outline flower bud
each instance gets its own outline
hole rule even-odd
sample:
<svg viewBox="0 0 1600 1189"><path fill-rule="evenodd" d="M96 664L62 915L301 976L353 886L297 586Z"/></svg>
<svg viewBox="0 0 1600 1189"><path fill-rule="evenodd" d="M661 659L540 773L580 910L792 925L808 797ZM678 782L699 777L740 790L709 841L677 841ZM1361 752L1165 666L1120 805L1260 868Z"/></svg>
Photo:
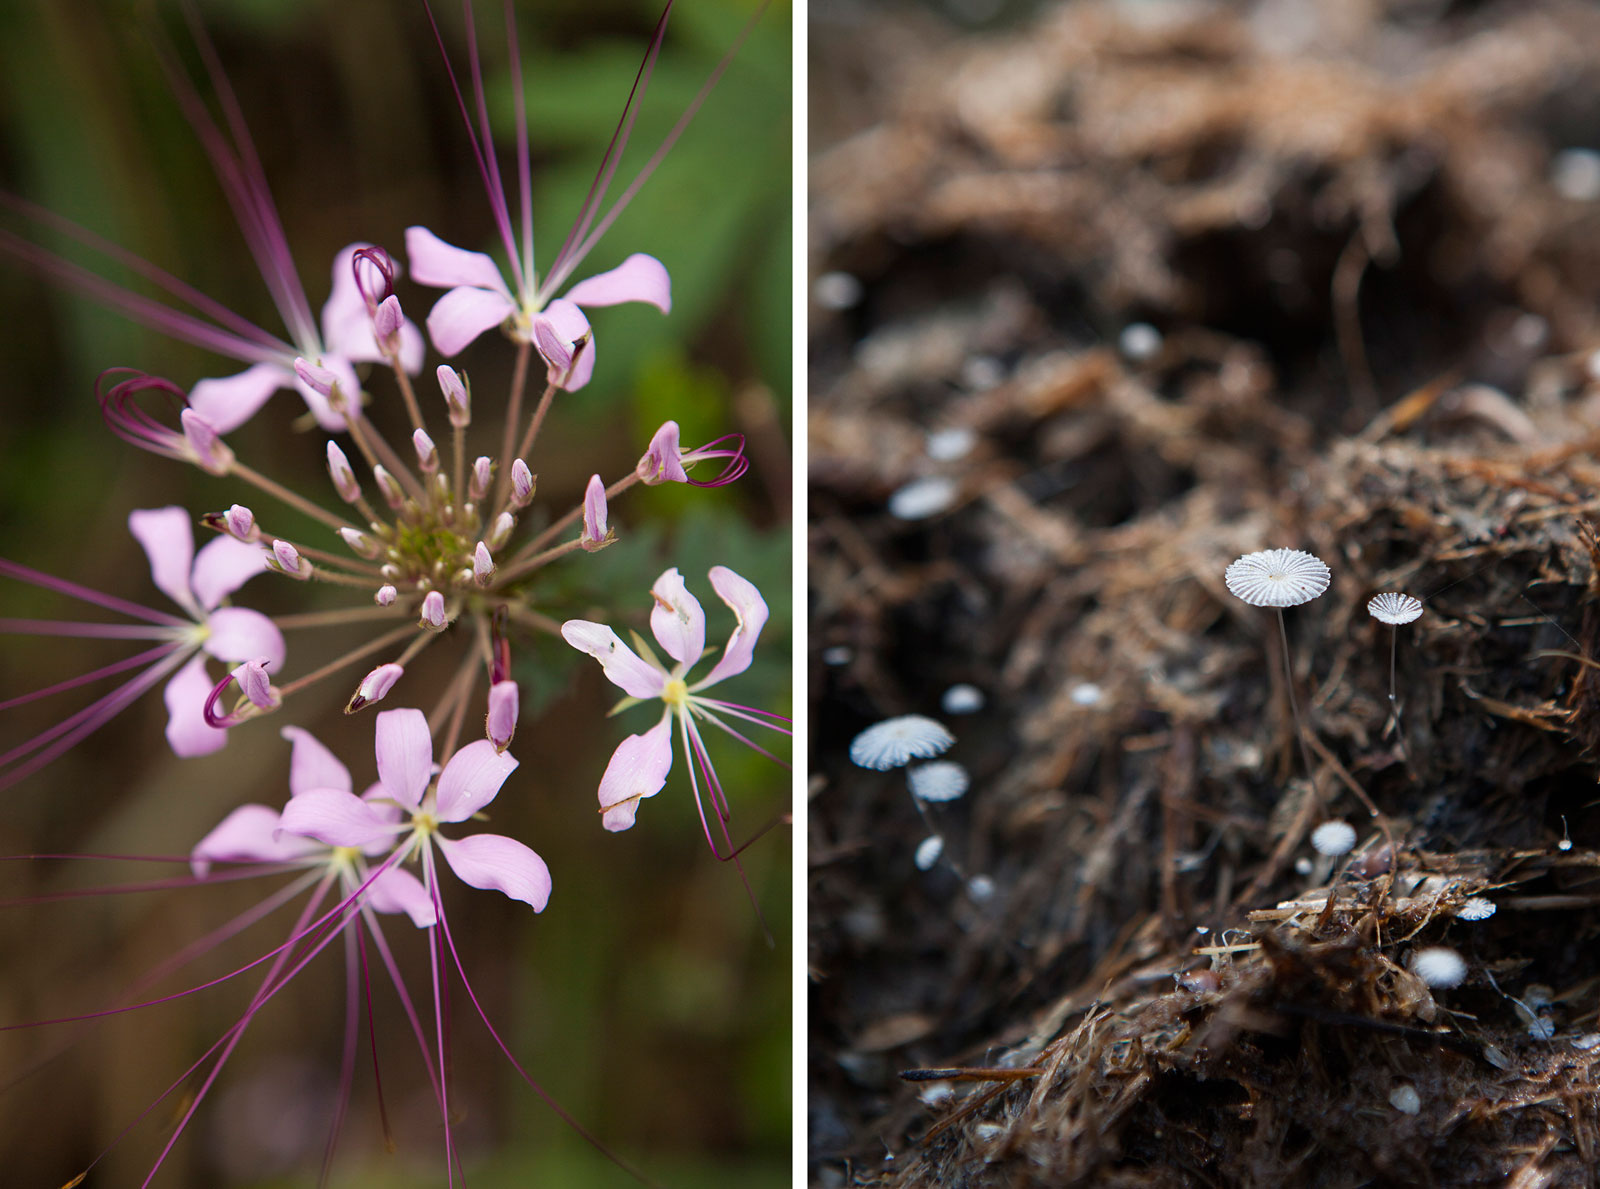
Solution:
<svg viewBox="0 0 1600 1189"><path fill-rule="evenodd" d="M491 552L485 542L479 541L474 552L473 575L475 583L481 587L486 587L492 578L496 568Z"/></svg>
<svg viewBox="0 0 1600 1189"><path fill-rule="evenodd" d="M327 465L330 477L340 497L347 503L355 503L360 497L360 489L346 456L340 447L330 439L327 444Z"/></svg>
<svg viewBox="0 0 1600 1189"><path fill-rule="evenodd" d="M233 504L223 517L227 533L239 540L250 544L260 539L260 535L256 528L252 511L243 505Z"/></svg>
<svg viewBox="0 0 1600 1189"><path fill-rule="evenodd" d="M447 404L450 423L453 427L464 428L470 424L470 387L456 371L448 365L439 365L436 374L441 391Z"/></svg>
<svg viewBox="0 0 1600 1189"><path fill-rule="evenodd" d="M404 320L399 299L392 294L380 302L373 316L374 336L380 348L387 354L392 356L398 353L400 346L400 333Z"/></svg>
<svg viewBox="0 0 1600 1189"><path fill-rule="evenodd" d="M517 683L509 680L503 680L492 684L488 698L488 711L486 717L486 736L495 746L497 752L504 752L511 743L517 723L519 711L519 693Z"/></svg>
<svg viewBox="0 0 1600 1189"><path fill-rule="evenodd" d="M365 706L381 700L386 696L405 670L400 664L388 663L373 669L362 681L346 707L345 714L355 713Z"/></svg>
<svg viewBox="0 0 1600 1189"><path fill-rule="evenodd" d="M230 673L247 699L255 706L264 710L275 709L280 703L281 699L271 685L266 669L266 657L241 664Z"/></svg>
<svg viewBox="0 0 1600 1189"><path fill-rule="evenodd" d="M300 555L295 547L290 543L276 538L272 545L273 558L279 571L292 578L303 581L311 578L312 564Z"/></svg>
<svg viewBox="0 0 1600 1189"><path fill-rule="evenodd" d="M373 467L373 476L386 502L391 509L397 510L405 504L405 494L399 483L380 463Z"/></svg>
<svg viewBox="0 0 1600 1189"><path fill-rule="evenodd" d="M496 520L487 539L487 543L490 550L498 550L503 548L509 541L516 527L517 522L515 517L509 512L503 512Z"/></svg>
<svg viewBox="0 0 1600 1189"><path fill-rule="evenodd" d="M444 599L442 593L436 590L428 592L421 605L420 626L426 629L437 631L442 630L447 624Z"/></svg>
<svg viewBox="0 0 1600 1189"><path fill-rule="evenodd" d="M669 481L687 482L687 475L682 464L680 446L680 430L676 422L669 420L660 427L650 441L646 454L641 457L636 467L636 474L646 485L654 485Z"/></svg>
<svg viewBox="0 0 1600 1189"><path fill-rule="evenodd" d="M380 543L358 530L346 526L339 529L339 534L347 546L359 556L369 559L377 557L382 548Z"/></svg>
<svg viewBox="0 0 1600 1189"><path fill-rule="evenodd" d="M234 453L222 441L216 429L207 421L192 409L186 407L179 416L188 450L193 461L209 473L220 476L226 474L234 462Z"/></svg>
<svg viewBox="0 0 1600 1189"><path fill-rule="evenodd" d="M397 588L391 584L385 584L378 589L374 596L375 603L380 606L387 607L393 604L397 597Z"/></svg>
<svg viewBox="0 0 1600 1189"><path fill-rule="evenodd" d="M312 390L325 397L330 397L338 383L337 374L326 368L313 364L303 357L297 357L294 362L294 370L299 380Z"/></svg>
<svg viewBox="0 0 1600 1189"><path fill-rule="evenodd" d="M430 474L436 471L439 465L438 453L432 438L421 428L417 428L412 435L412 441L417 457L420 470L425 474Z"/></svg>
<svg viewBox="0 0 1600 1189"><path fill-rule="evenodd" d="M513 505L518 508L526 507L534 495L536 484L536 479L522 459L518 458L513 461L511 473L512 481Z"/></svg>
<svg viewBox="0 0 1600 1189"><path fill-rule="evenodd" d="M469 497L474 501L481 501L488 492L493 474L493 464L488 456L480 456L474 461L469 487Z"/></svg>
<svg viewBox="0 0 1600 1189"><path fill-rule="evenodd" d="M584 527L578 543L588 552L598 551L614 539L608 528L607 519L607 506L605 486L598 475L592 475L585 493L583 520Z"/></svg>

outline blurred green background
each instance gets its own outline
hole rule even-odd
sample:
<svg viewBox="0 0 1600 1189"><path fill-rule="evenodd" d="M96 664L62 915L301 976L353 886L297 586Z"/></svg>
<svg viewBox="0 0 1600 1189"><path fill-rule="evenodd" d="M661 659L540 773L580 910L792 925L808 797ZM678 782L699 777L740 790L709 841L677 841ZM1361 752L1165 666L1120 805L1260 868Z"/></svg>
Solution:
<svg viewBox="0 0 1600 1189"><path fill-rule="evenodd" d="M620 836L598 828L594 788L615 743L655 721L647 707L606 720L616 690L572 650L540 644L517 653L525 710L514 751L522 762L485 826L524 839L549 861L556 889L544 915L493 894L447 886L451 923L479 996L527 1068L585 1125L656 1180L675 1186L788 1184L791 1107L789 833L779 828L746 852L746 869L777 943L770 949L735 871L706 852L679 754L667 787ZM673 315L631 307L595 312L597 375L587 390L559 399L533 462L542 503L558 515L579 497L588 473L624 474L664 417L680 421L686 446L735 430L748 436L753 470L730 489L636 489L612 508L620 544L551 569L544 609L645 629L653 577L676 564L708 609L708 642L720 645L733 624L704 575L725 563L758 584L774 612L752 669L724 689L732 700L790 713L790 11L779 3L767 13L671 156L576 276L610 267L635 250L658 255L674 278ZM313 308L320 311L334 253L359 238L402 252L404 227L421 222L451 243L498 253L490 213L422 6L405 0L208 0L197 5L250 122ZM153 43L168 37L193 73L199 61L174 4L108 0L25 0L0 7L0 184L131 248L275 333L283 330L198 144L172 98ZM240 486L123 446L101 424L93 380L107 366L134 366L188 384L241 367L142 329L0 257L5 366L0 381L0 555L151 606L166 606L125 526L129 509L179 503L197 512L240 500ZM164 745L162 700L154 692L50 768L0 795L0 855L50 851L182 854L235 804L284 801L289 750L275 728L291 722L313 728L365 783L372 778L372 717L337 713L359 674L352 670L207 758L177 762ZM6 1184L60 1185L81 1170L237 1017L255 984L248 976L196 997L87 1028L0 1032L0 1167ZM0 864L0 1024L103 1008L156 964L260 899L278 880L38 904L29 896L180 873L182 869L80 861ZM313 1185L336 1093L345 999L336 946L263 1011L155 1182L168 1187ZM518 2L534 157L538 264L559 246L616 120L659 10L634 0ZM551 1115L498 1054L455 988L451 1085L468 1182L474 1186L631 1184ZM374 985L384 1094L398 1150L385 1153L365 1039L332 1184L363 1187L443 1185L442 1130L391 988ZM649 155L751 15L755 0L690 0L680 3L615 192ZM283 393L229 440L244 461L333 507L319 434L292 428L298 398ZM136 650L131 645L0 637L0 700L88 670ZM743 838L788 807L789 773L719 737L710 741ZM85 1183L137 1185L174 1127L194 1078L124 1138ZM471 373L483 450L509 378L511 349L491 333L453 362ZM500 4L477 4L489 94L510 168L510 88ZM293 911L258 926L160 987L169 992L247 962L282 941ZM83 706L106 682L0 716L0 752ZM273 612L350 604L350 598L258 578L239 601ZM0 616L110 618L8 580L0 583ZM401 921L387 929L420 1000L427 1000L423 935ZM333 633L289 635L290 678L339 645ZM459 5L443 0L437 15L459 71L466 61ZM389 703L427 705L428 671L415 666ZM438 293L401 283L401 302L419 324ZM395 426L393 383L376 376L374 420ZM85 260L61 238L34 230L29 238ZM438 400L426 371L418 394Z"/></svg>

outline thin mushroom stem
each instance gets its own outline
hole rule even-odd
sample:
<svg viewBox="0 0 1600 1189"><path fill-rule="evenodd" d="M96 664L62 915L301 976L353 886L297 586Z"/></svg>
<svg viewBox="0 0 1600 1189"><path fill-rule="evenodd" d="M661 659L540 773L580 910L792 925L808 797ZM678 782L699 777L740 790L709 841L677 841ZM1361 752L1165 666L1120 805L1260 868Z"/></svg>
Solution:
<svg viewBox="0 0 1600 1189"><path fill-rule="evenodd" d="M1282 608L1278 607L1276 611L1280 632L1288 694L1296 728L1296 736L1308 778L1315 790L1315 771L1313 767L1309 747L1306 741L1306 727L1299 711L1291 662L1285 621Z"/></svg>

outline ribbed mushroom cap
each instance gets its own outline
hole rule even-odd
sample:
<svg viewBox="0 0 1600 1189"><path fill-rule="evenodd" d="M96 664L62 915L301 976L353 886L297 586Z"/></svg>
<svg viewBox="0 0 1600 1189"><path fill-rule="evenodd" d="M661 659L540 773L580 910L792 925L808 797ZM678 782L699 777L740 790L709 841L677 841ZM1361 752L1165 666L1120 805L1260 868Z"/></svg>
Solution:
<svg viewBox="0 0 1600 1189"><path fill-rule="evenodd" d="M1423 602L1408 594L1393 592L1383 592L1370 599L1367 605L1370 614L1380 622L1391 625L1400 625L1415 621L1423 612Z"/></svg>
<svg viewBox="0 0 1600 1189"><path fill-rule="evenodd" d="M1289 549L1274 549L1251 553L1241 557L1227 567L1225 581L1229 591L1246 602L1256 606L1289 607L1307 602L1325 593L1332 576L1326 564L1310 553Z"/></svg>

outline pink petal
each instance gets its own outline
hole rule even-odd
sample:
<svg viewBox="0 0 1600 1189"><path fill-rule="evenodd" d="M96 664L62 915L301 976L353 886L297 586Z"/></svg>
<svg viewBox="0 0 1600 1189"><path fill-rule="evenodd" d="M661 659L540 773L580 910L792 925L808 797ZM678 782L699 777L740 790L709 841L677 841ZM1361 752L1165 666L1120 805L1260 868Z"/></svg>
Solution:
<svg viewBox="0 0 1600 1189"><path fill-rule="evenodd" d="M194 847L191 853L191 868L195 875L202 878L208 874L212 862L224 860L273 862L295 860L320 849L308 839L292 836L277 836L279 813L263 805L249 804L235 809Z"/></svg>
<svg viewBox="0 0 1600 1189"><path fill-rule="evenodd" d="M561 634L569 644L599 660L607 678L635 698L653 698L659 696L666 680L664 674L641 659L608 626L584 620L569 620L562 625Z"/></svg>
<svg viewBox="0 0 1600 1189"><path fill-rule="evenodd" d="M670 278L665 267L655 258L645 254L637 253L629 256L619 267L588 278L571 287L564 296L566 300L582 306L600 307L635 301L653 304L664 313L669 313L671 306Z"/></svg>
<svg viewBox="0 0 1600 1189"><path fill-rule="evenodd" d="M152 579L156 586L197 619L202 618L201 610L190 587L190 576L194 555L193 536L189 513L181 507L170 506L164 508L132 511L129 516L129 529L144 549L151 566Z"/></svg>
<svg viewBox="0 0 1600 1189"><path fill-rule="evenodd" d="M267 571L266 552L261 546L240 541L230 536L222 536L209 541L196 555L191 574L192 590L203 608L209 610L218 606L224 598L237 590L249 579Z"/></svg>
<svg viewBox="0 0 1600 1189"><path fill-rule="evenodd" d="M485 332L501 324L517 310L514 302L505 294L480 288L460 287L448 292L435 303L426 320L428 334L437 349L447 357L454 356Z"/></svg>
<svg viewBox="0 0 1600 1189"><path fill-rule="evenodd" d="M331 846L361 847L381 839L392 839L397 833L395 825L365 801L347 792L327 788L309 790L291 798L280 815L279 832L314 839Z"/></svg>
<svg viewBox="0 0 1600 1189"><path fill-rule="evenodd" d="M486 729L487 737L499 751L504 751L513 739L519 715L519 688L517 682L507 679L492 683L487 700Z"/></svg>
<svg viewBox="0 0 1600 1189"><path fill-rule="evenodd" d="M263 361L232 377L200 380L191 389L188 397L190 406L219 434L226 434L246 423L274 393L293 384L294 376L291 369L280 364Z"/></svg>
<svg viewBox="0 0 1600 1189"><path fill-rule="evenodd" d="M380 779L388 793L408 809L416 811L432 776L432 742L425 716L419 709L404 708L378 713L375 743L377 767Z"/></svg>
<svg viewBox="0 0 1600 1189"><path fill-rule="evenodd" d="M707 677L696 684L696 688L703 688L744 671L751 662L753 649L768 618L768 607L756 587L750 582L726 567L717 566L710 569L709 576L714 589L723 602L733 610L737 622L720 659Z"/></svg>
<svg viewBox="0 0 1600 1189"><path fill-rule="evenodd" d="M476 888L500 891L512 898L529 903L536 912L544 909L551 891L551 879L546 864L533 850L514 840L497 834L480 834L457 840L451 840L435 835L441 851L455 874L464 882Z"/></svg>
<svg viewBox="0 0 1600 1189"><path fill-rule="evenodd" d="M205 656L198 654L173 676L165 688L164 701L169 714L166 736L174 752L179 756L190 757L213 753L225 745L227 736L226 730L212 727L204 720L204 707L215 685L205 668Z"/></svg>
<svg viewBox="0 0 1600 1189"><path fill-rule="evenodd" d="M418 928L432 927L437 921L435 906L421 882L409 872L397 867L392 867L383 871L367 885L366 901L376 911L386 913L406 913Z"/></svg>
<svg viewBox="0 0 1600 1189"><path fill-rule="evenodd" d="M703 609L696 598L690 593L677 569L673 568L662 574L651 588L654 604L651 614L652 632L665 651L681 664L692 665L704 652L705 620Z"/></svg>
<svg viewBox="0 0 1600 1189"><path fill-rule="evenodd" d="M329 789L349 793L354 790L348 769L318 740L308 731L298 727L287 726L280 729L281 736L292 743L291 765L289 778L291 797L297 797L314 789Z"/></svg>
<svg viewBox="0 0 1600 1189"><path fill-rule="evenodd" d="M633 825L639 801L657 794L664 785L672 763L671 731L673 718L667 714L654 728L642 735L631 735L619 744L600 782L599 801L603 815L602 824L609 831L626 830Z"/></svg>
<svg viewBox="0 0 1600 1189"><path fill-rule="evenodd" d="M406 230L406 250L413 280L422 285L439 288L474 287L498 292L510 301L510 293L495 262L488 255L455 247L441 240L425 227L413 226Z"/></svg>
<svg viewBox="0 0 1600 1189"><path fill-rule="evenodd" d="M401 365L408 375L414 375L422 369L426 351L426 342L421 331L410 319L406 319L401 327L400 354Z"/></svg>
<svg viewBox="0 0 1600 1189"><path fill-rule="evenodd" d="M268 617L252 609L227 607L213 611L208 620L210 632L202 646L207 653L223 661L236 662L265 659L268 672L276 672L284 663L286 648L282 633Z"/></svg>
<svg viewBox="0 0 1600 1189"><path fill-rule="evenodd" d="M507 777L518 765L518 761L508 753L500 752L488 739L479 739L462 748L447 762L439 779L436 796L436 815L441 821L454 822L463 821L492 801Z"/></svg>

